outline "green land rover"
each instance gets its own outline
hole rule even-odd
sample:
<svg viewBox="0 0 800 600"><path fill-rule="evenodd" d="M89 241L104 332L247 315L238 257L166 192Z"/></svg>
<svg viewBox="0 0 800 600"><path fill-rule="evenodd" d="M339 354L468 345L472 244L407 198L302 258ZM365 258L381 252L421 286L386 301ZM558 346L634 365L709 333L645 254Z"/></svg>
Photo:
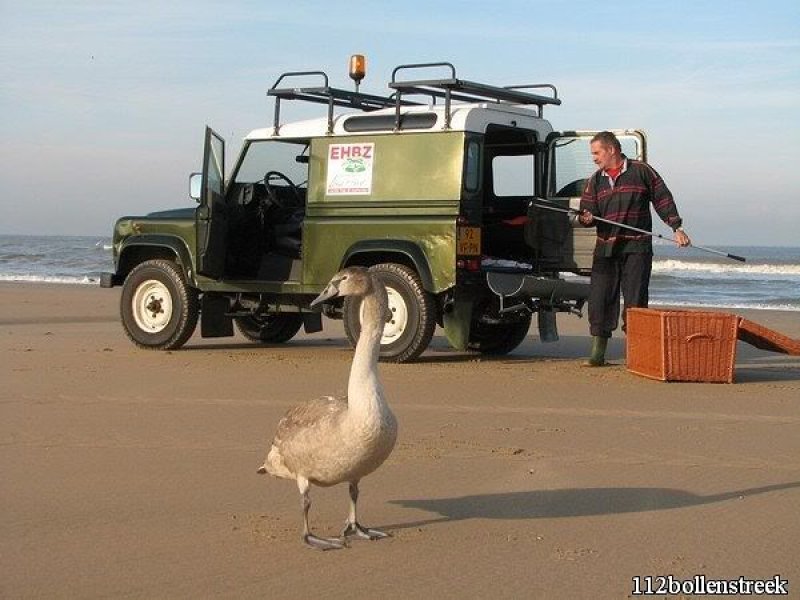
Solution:
<svg viewBox="0 0 800 600"><path fill-rule="evenodd" d="M141 348L176 349L188 341L200 320L202 337L232 336L234 324L251 341L274 344L289 341L303 326L308 333L322 329L322 315L307 306L339 268L363 264L381 275L387 286L391 313L382 337L381 358L393 362L413 361L426 349L438 324L454 348L490 354L509 353L525 339L535 312L542 341L557 339L556 312L580 313L588 294L587 280L594 243L594 230L578 226L566 211L546 210L539 198L550 207L576 208L584 182L594 169L587 144L594 131L555 132L543 115L544 107L561 103L554 85L496 86L460 79L450 62L396 66L389 81L390 95L380 96L357 91L364 70L352 70L356 91L330 87L325 72L294 72L281 75L267 93L275 101L273 126L250 131L230 175L226 173L224 141L207 127L202 172L190 177L191 194L198 206L118 219L112 236L115 272L102 275L102 287L121 286L121 319L128 337ZM326 105L322 118L282 123L281 108L288 100ZM359 306L348 302L324 309L326 317L342 319L350 342L359 337ZM627 156L645 159L645 137L638 130L617 131Z"/></svg>

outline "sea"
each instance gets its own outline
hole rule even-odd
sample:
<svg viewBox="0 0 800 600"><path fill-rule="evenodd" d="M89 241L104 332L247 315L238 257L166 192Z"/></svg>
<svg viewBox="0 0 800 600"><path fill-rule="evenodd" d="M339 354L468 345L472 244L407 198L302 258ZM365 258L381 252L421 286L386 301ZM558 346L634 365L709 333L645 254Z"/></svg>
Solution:
<svg viewBox="0 0 800 600"><path fill-rule="evenodd" d="M651 305L692 306L725 309L748 309L800 311L800 247L774 247L750 246L710 247L717 251L744 257L747 261L742 263L720 255L696 249L682 249L670 244L655 243L654 248L655 255L650 290ZM112 272L113 268L110 238L99 236L34 236L0 235L0 282L37 282L70 285L98 285L101 272Z"/></svg>

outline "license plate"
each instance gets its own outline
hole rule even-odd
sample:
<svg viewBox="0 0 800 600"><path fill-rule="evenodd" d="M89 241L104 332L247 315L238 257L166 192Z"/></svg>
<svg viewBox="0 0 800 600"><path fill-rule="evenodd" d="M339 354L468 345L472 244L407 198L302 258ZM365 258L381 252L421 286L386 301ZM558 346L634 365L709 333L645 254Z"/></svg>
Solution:
<svg viewBox="0 0 800 600"><path fill-rule="evenodd" d="M458 227L457 236L457 255L480 255L481 251L481 231L479 227Z"/></svg>

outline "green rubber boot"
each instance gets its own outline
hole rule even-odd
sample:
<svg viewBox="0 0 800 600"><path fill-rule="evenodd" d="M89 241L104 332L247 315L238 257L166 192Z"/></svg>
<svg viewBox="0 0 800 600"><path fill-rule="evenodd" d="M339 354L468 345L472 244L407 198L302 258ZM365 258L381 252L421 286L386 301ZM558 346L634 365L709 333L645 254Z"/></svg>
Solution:
<svg viewBox="0 0 800 600"><path fill-rule="evenodd" d="M608 338L600 336L593 336L592 341L592 348L591 355L585 365L591 367L600 367L605 365L605 354L608 342Z"/></svg>

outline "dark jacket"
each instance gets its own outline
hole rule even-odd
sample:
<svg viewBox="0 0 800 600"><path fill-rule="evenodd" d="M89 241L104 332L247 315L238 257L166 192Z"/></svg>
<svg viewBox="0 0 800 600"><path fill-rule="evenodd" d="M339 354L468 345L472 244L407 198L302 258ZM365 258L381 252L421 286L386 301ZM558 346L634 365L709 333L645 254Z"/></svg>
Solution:
<svg viewBox="0 0 800 600"><path fill-rule="evenodd" d="M582 210L587 210L595 216L651 231L652 222L649 204L652 204L660 218L674 230L681 226L682 220L668 188L657 172L649 165L641 161L629 159L623 156L627 165L619 175L612 188L609 176L599 169L588 179L581 200L580 206ZM626 253L639 253L652 254L652 237L605 223L596 222L597 229L596 256L613 256Z"/></svg>

